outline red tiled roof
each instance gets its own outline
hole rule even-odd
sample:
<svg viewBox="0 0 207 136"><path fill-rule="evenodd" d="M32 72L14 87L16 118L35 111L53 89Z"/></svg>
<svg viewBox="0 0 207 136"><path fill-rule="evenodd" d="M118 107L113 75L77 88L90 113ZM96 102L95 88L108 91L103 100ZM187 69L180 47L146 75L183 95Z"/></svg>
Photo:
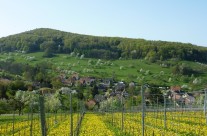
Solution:
<svg viewBox="0 0 207 136"><path fill-rule="evenodd" d="M181 89L181 87L179 86L171 86L171 90L174 91L180 91Z"/></svg>

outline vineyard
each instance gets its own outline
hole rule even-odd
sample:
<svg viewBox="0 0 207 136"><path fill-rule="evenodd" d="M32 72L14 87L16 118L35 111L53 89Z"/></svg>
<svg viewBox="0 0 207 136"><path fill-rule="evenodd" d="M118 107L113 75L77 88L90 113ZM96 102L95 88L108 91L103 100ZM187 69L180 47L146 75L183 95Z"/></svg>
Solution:
<svg viewBox="0 0 207 136"><path fill-rule="evenodd" d="M194 104L179 103L175 101L170 101L169 98L164 95L162 100L160 96L154 96L158 103L147 104L147 99L142 92L142 100L140 104L134 104L133 99L131 99L131 103L126 103L127 97L120 97L120 101L116 107L110 101L106 100L104 104L100 105L100 108L90 110L86 108L84 101L78 101L75 109L73 108L72 97L73 93L69 92L68 102L69 108L65 109L57 106L57 110L49 111L49 105L45 103L46 95L39 95L39 106L38 110L34 110L34 106L30 105L30 110L19 115L17 111L15 111L5 114L0 115L0 135L5 136L76 136L206 136L207 134L206 93L203 92L199 97L200 99L196 98Z"/></svg>
<svg viewBox="0 0 207 136"><path fill-rule="evenodd" d="M79 120L81 116L77 113L73 115L73 134L75 135L77 134L81 136L91 136L95 135L102 136L113 136L115 135L120 136L124 135L129 136L137 136L142 135L142 122L141 113L123 113L124 117L122 121L122 113L85 113L81 126L78 133L76 128ZM203 136L207 135L207 129L206 120L204 116L203 117L203 112L197 111L193 112L185 111L178 112L167 112L167 119L165 123L163 112L147 112L145 116L144 132L146 136L158 135L169 136L175 135L192 136ZM25 116L20 119L18 119L13 122L1 122L0 135L28 136L37 136L41 135L41 127L40 121L38 115L35 115L31 125L31 120L28 120L26 116ZM64 136L70 135L71 131L70 125L71 121L69 115L61 114L63 115L54 115L50 114L46 119L47 133L48 136L55 136L59 135ZM2 120L7 117L1 117L1 121Z"/></svg>

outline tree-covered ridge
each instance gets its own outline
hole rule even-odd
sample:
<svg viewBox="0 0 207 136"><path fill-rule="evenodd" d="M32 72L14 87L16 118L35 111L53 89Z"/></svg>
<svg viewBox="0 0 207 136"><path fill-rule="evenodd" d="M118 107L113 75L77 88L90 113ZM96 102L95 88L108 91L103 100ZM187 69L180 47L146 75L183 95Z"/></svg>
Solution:
<svg viewBox="0 0 207 136"><path fill-rule="evenodd" d="M50 57L56 53L64 53L68 54L72 52L82 54L86 57L92 58L115 59L121 58L143 59L143 58L147 59L151 61L172 59L187 60L194 61L207 62L207 47L201 47L187 43L174 42L158 41L153 41L141 39L135 39L115 37L101 37L95 36L83 35L45 28L41 28L6 37L0 39L0 52L5 52L22 51L28 53L42 51L44 51L46 57Z"/></svg>

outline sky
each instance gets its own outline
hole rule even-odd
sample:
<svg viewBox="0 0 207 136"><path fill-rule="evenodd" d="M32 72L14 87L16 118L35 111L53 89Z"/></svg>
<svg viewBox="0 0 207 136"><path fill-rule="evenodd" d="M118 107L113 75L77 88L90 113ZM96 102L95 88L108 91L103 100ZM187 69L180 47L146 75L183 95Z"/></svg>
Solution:
<svg viewBox="0 0 207 136"><path fill-rule="evenodd" d="M207 46L207 0L0 0L0 37L4 37L11 35L38 28L50 28L75 33L99 36L106 36L134 38L142 38L148 40L157 40L190 43L201 46Z"/></svg>

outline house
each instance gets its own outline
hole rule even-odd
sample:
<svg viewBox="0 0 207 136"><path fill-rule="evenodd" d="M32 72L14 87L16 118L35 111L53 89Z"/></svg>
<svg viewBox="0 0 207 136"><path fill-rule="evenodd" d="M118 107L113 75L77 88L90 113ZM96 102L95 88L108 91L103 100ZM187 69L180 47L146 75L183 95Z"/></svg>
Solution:
<svg viewBox="0 0 207 136"><path fill-rule="evenodd" d="M75 80L79 80L79 74L77 73L75 73L71 75L71 79L72 78Z"/></svg>
<svg viewBox="0 0 207 136"><path fill-rule="evenodd" d="M54 90L50 88L44 87L39 89L39 93L43 95L50 95L55 93L55 90Z"/></svg>
<svg viewBox="0 0 207 136"><path fill-rule="evenodd" d="M61 87L59 91L62 93L60 94L71 94L69 93L73 94L77 94L77 91L75 90L70 89L72 88L65 87Z"/></svg>
<svg viewBox="0 0 207 136"><path fill-rule="evenodd" d="M177 86L174 86L170 88L170 90L169 99L173 100L178 106L182 104L188 105L192 105L196 100L194 96L192 95L194 94L188 93L187 93L181 90L181 87Z"/></svg>
<svg viewBox="0 0 207 136"><path fill-rule="evenodd" d="M76 80L74 78L70 77L71 78L66 78L65 74L62 74L58 76L58 78L61 82L63 84L67 86L73 86L74 85Z"/></svg>
<svg viewBox="0 0 207 136"><path fill-rule="evenodd" d="M105 93L108 89L108 87L109 89L112 82L112 79L101 79L99 84L98 85L98 90L100 91L104 91Z"/></svg>
<svg viewBox="0 0 207 136"><path fill-rule="evenodd" d="M91 100L87 100L85 103L86 108L90 110L91 110L95 107L96 103L97 102L93 99L89 99Z"/></svg>
<svg viewBox="0 0 207 136"><path fill-rule="evenodd" d="M182 105L180 104L184 103L185 100L182 95L185 93L182 91L180 86L172 86L169 91L169 95L168 98L174 101L175 103L176 101L177 106Z"/></svg>
<svg viewBox="0 0 207 136"><path fill-rule="evenodd" d="M108 87L104 84L103 83L99 83L98 86L98 91L106 92Z"/></svg>
<svg viewBox="0 0 207 136"><path fill-rule="evenodd" d="M195 101L195 97L190 93L184 93L183 97L184 99L185 105L192 105Z"/></svg>
<svg viewBox="0 0 207 136"><path fill-rule="evenodd" d="M171 86L170 91L175 92L180 92L181 91L181 87L179 86Z"/></svg>
<svg viewBox="0 0 207 136"><path fill-rule="evenodd" d="M124 97L128 97L129 95L125 90L123 91L114 91L110 93L110 97L115 97L115 96L119 98L121 98L123 96Z"/></svg>
<svg viewBox="0 0 207 136"><path fill-rule="evenodd" d="M117 91L121 91L122 92L125 88L125 83L123 82L119 82L115 84L115 93Z"/></svg>
<svg viewBox="0 0 207 136"><path fill-rule="evenodd" d="M95 78L91 77L83 77L79 79L80 84L86 86L87 85L91 85L95 82Z"/></svg>
<svg viewBox="0 0 207 136"><path fill-rule="evenodd" d="M63 84L69 86L73 86L75 84L76 80L74 78L70 77L70 78L64 80Z"/></svg>
<svg viewBox="0 0 207 136"><path fill-rule="evenodd" d="M110 87L111 81L112 83L112 79L104 79L103 78L102 83L105 87Z"/></svg>
<svg viewBox="0 0 207 136"><path fill-rule="evenodd" d="M65 80L66 80L66 78L65 74L60 74L58 77L63 84L64 84Z"/></svg>

